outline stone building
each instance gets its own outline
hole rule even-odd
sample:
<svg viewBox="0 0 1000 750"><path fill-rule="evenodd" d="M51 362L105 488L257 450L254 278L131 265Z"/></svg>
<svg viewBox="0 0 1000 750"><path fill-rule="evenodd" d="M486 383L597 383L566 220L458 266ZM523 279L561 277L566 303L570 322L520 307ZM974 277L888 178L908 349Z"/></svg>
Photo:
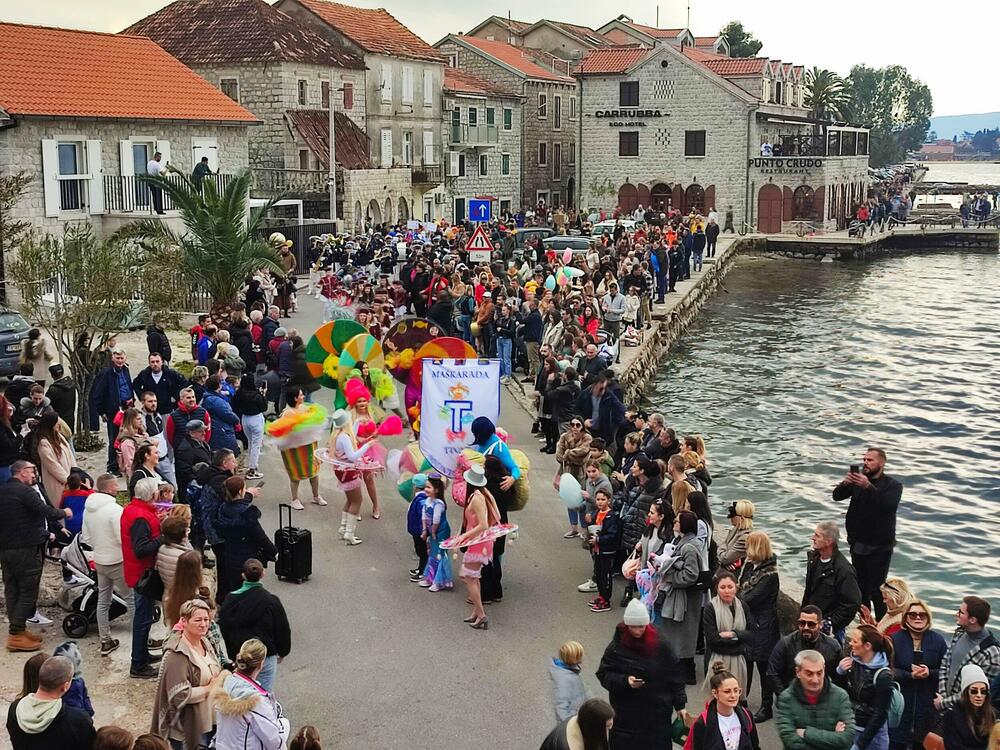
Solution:
<svg viewBox="0 0 1000 750"><path fill-rule="evenodd" d="M498 85L456 68L445 68L444 89L445 107L444 140L447 148L445 156L446 172L442 209L434 213L454 223L468 219L467 207L469 199L491 199L494 214L516 210L520 204L521 188L521 150L522 104L520 96Z"/></svg>
<svg viewBox="0 0 1000 750"><path fill-rule="evenodd" d="M382 175L370 175L373 184L380 182L385 194L377 212L378 201L371 201L365 210L367 219L376 223L423 216L429 219L427 198L443 181L441 132L444 59L430 46L383 9L363 9L324 0L279 0L274 7L295 19L296 23L324 37L362 59L367 70L365 80L365 127L370 143L369 157L373 166L383 170ZM402 195L404 186L386 171L394 168L408 169L412 186Z"/></svg>
<svg viewBox="0 0 1000 750"><path fill-rule="evenodd" d="M0 109L6 113L6 122L0 121L0 173L9 174L24 170L31 179L27 191L11 212L14 218L30 220L36 229L59 235L71 223L89 222L98 236L106 237L129 222L152 215L153 202L148 188L137 179L158 150L162 162L189 176L202 157L207 157L220 185L248 166L248 130L259 123L253 115L146 38L12 24L0 24ZM181 228L180 221L165 195L164 213L159 219Z"/></svg>
<svg viewBox="0 0 1000 750"><path fill-rule="evenodd" d="M544 19L531 23L506 18L499 16L490 16L464 35L490 41L500 41L519 47L541 51L562 61L577 62L591 50L611 43L596 31L585 26ZM564 65L561 72L569 72Z"/></svg>
<svg viewBox="0 0 1000 750"><path fill-rule="evenodd" d="M813 121L801 103L802 83L795 66L762 58L728 58L687 42L687 34L671 34L667 43L617 45L593 50L574 71L580 83L580 163L581 207L632 211L638 206L705 212L715 207L723 219L731 211L735 230L749 224L767 232L786 231L799 221L826 228L842 226L853 202L864 197L867 189L867 130ZM622 31L623 21L616 21L612 30Z"/></svg>
<svg viewBox="0 0 1000 750"><path fill-rule="evenodd" d="M553 70L554 66L544 64L535 51L525 50L503 42L450 34L434 46L447 57L448 65L494 83L520 96L523 101L523 114L520 134L521 148L521 205L530 207L542 202L550 206L576 206L578 197L576 171L579 124L577 109L576 81L572 77Z"/></svg>
<svg viewBox="0 0 1000 750"><path fill-rule="evenodd" d="M147 36L257 116L262 124L251 133L250 162L254 176L253 195L268 198L278 196L303 200L306 218L329 217L329 111L335 109L336 158L338 169L337 213L351 228L363 224L365 212L357 209L358 204L381 216L386 198L398 207L410 204L409 169L389 169L371 181L361 174L347 179L345 171L373 171L366 121L366 72L363 57L308 29L262 0L178 0L127 28L124 33ZM391 190L382 190L384 184L393 185Z"/></svg>

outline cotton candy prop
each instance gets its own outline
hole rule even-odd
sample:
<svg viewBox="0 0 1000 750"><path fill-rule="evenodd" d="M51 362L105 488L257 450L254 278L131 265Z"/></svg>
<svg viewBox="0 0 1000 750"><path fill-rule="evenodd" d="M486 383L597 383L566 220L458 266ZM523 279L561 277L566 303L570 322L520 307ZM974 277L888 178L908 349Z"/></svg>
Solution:
<svg viewBox="0 0 1000 750"><path fill-rule="evenodd" d="M393 436L402 434L403 428L402 421L398 415L392 414L385 419L380 423L377 431L379 436Z"/></svg>
<svg viewBox="0 0 1000 750"><path fill-rule="evenodd" d="M572 253L571 249L567 248L564 252L562 257L564 263L570 263L572 259Z"/></svg>
<svg viewBox="0 0 1000 750"><path fill-rule="evenodd" d="M390 477L393 481L398 482L401 476L400 462L402 455L402 451L399 449L393 449L388 452L385 465Z"/></svg>
<svg viewBox="0 0 1000 750"><path fill-rule="evenodd" d="M544 285L546 289L551 291L556 288L556 282L555 278L550 274L545 280Z"/></svg>
<svg viewBox="0 0 1000 750"><path fill-rule="evenodd" d="M578 508L583 502L582 489L578 480L571 473L563 473L559 481L558 491L559 497L567 508L572 509Z"/></svg>
<svg viewBox="0 0 1000 750"><path fill-rule="evenodd" d="M292 411L267 424L265 430L277 447L282 450L307 444L317 442L324 437L327 417L327 409L316 403L307 404L305 409Z"/></svg>

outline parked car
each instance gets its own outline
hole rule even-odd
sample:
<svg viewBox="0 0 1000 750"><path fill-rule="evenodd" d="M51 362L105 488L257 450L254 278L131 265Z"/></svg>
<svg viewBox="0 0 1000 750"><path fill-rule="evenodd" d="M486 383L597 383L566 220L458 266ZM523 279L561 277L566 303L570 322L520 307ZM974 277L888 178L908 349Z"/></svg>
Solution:
<svg viewBox="0 0 1000 750"><path fill-rule="evenodd" d="M517 229L514 234L515 246L515 250L519 250L523 251L529 240L536 237L542 240L555 234L555 232L551 227L528 227Z"/></svg>
<svg viewBox="0 0 1000 750"><path fill-rule="evenodd" d="M605 233L613 235L617 220L611 219L597 223L593 227L591 233L593 237L600 237ZM639 223L630 219L620 219L621 223L627 232L630 234L638 229Z"/></svg>
<svg viewBox="0 0 1000 750"><path fill-rule="evenodd" d="M19 369L19 360L22 348L22 342L27 336L30 326L20 314L15 310L0 308L0 374L9 377L18 373Z"/></svg>
<svg viewBox="0 0 1000 750"><path fill-rule="evenodd" d="M546 251L552 250L560 253L569 248L574 255L585 255L590 249L594 242L593 237L566 235L555 235L542 240L542 244Z"/></svg>

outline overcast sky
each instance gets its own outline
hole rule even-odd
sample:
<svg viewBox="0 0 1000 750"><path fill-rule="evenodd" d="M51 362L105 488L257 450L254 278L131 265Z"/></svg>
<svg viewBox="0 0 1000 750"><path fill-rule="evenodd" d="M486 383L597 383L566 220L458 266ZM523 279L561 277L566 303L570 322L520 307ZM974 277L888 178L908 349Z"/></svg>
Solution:
<svg viewBox="0 0 1000 750"><path fill-rule="evenodd" d="M863 63L878 67L894 63L905 65L912 74L929 85L933 94L935 115L965 114L1000 110L1000 87L992 84L997 58L997 30L1000 26L1000 2L989 0L971 5L914 0L887 3L882 0L841 0L837 3L790 0L692 0L690 28L697 35L715 34L728 20L739 19L765 44L760 54L810 67L816 65L846 74L853 63ZM350 0L353 5L386 8L423 38L433 43L445 34L468 30L492 12L532 22L538 19L541 5L549 18L596 27L602 25L619 12L628 14L637 22L656 25L656 0L578 0L550 6L533 0L512 0L495 6L466 0ZM0 0L0 20L115 32L169 3L161 0ZM674 27L686 25L686 0L659 3L661 27Z"/></svg>

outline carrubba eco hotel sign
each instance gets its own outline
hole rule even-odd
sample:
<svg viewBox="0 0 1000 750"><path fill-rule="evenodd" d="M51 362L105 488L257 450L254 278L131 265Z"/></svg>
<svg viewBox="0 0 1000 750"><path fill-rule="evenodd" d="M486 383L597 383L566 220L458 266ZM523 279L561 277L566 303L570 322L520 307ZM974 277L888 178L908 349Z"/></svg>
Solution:
<svg viewBox="0 0 1000 750"><path fill-rule="evenodd" d="M611 110L596 110L594 116L599 119L607 119L609 127L644 127L648 124L642 120L660 118L670 115L658 109L615 109Z"/></svg>

